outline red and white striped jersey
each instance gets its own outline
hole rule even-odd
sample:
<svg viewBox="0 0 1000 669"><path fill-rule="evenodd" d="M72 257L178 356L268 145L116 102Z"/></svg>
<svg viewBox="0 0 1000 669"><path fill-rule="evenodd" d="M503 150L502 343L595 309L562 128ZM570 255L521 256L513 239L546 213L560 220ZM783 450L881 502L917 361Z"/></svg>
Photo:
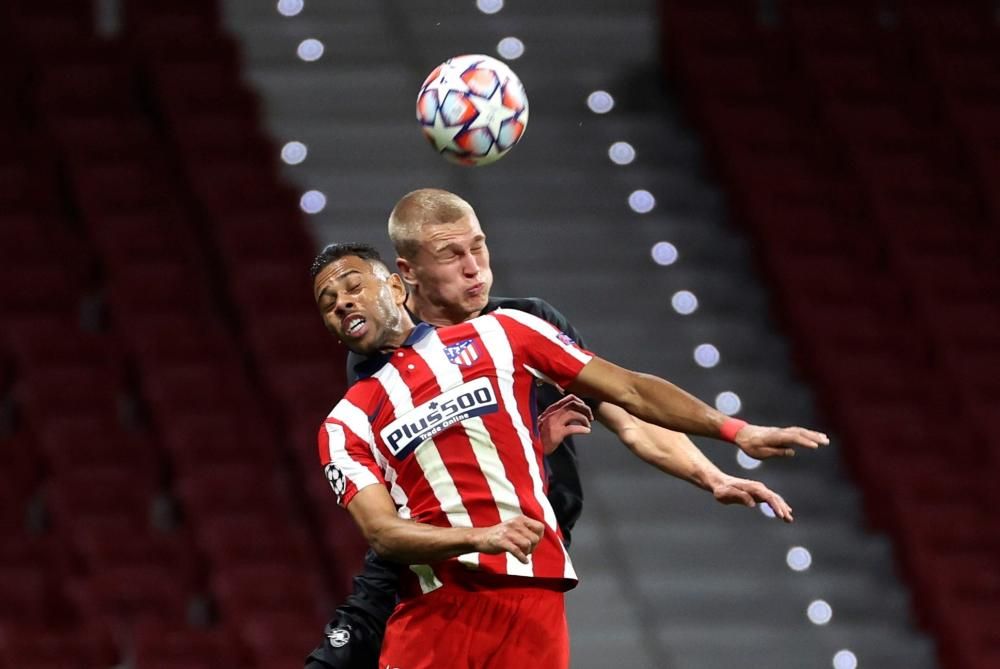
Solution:
<svg viewBox="0 0 1000 669"><path fill-rule="evenodd" d="M425 593L440 586L442 574L458 565L485 573L566 580L566 588L575 584L576 576L547 497L542 448L536 432L534 391L536 376L562 387L569 385L593 357L550 324L530 314L514 310L499 310L461 324L437 329L425 324L417 326L404 345L367 368L372 372L355 383L326 419L319 433L319 456L340 504L346 508L359 490L378 483L387 487L401 517L441 527L488 527L522 514L543 522L547 529L527 566L509 554L493 555L470 553L446 562L456 564L412 566Z"/></svg>

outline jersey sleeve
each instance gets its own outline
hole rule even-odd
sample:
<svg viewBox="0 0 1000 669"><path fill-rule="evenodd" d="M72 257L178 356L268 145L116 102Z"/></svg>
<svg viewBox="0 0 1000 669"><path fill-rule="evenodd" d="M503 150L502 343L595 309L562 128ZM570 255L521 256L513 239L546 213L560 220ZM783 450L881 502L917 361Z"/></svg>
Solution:
<svg viewBox="0 0 1000 669"><path fill-rule="evenodd" d="M319 459L325 474L337 498L337 503L346 509L354 496L365 487L376 484L385 485L384 475L377 463L372 450L373 436L371 426L364 411L345 398L338 403L319 429L318 440Z"/></svg>
<svg viewBox="0 0 1000 669"><path fill-rule="evenodd" d="M568 335L542 319L530 314L516 310L500 309L494 313L506 333L516 360L523 364L532 372L543 377L563 390L573 382L582 370L593 358L593 354L582 348Z"/></svg>

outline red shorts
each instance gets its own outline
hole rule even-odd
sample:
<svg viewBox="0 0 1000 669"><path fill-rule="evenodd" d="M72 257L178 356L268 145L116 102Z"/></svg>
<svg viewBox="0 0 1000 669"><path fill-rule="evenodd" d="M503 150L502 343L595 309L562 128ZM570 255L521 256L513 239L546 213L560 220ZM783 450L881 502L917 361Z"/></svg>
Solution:
<svg viewBox="0 0 1000 669"><path fill-rule="evenodd" d="M388 621L379 662L380 669L523 669L531 667L550 669L567 669L569 665L569 641L563 592L539 587L505 587L472 591L447 584L439 590L402 601Z"/></svg>

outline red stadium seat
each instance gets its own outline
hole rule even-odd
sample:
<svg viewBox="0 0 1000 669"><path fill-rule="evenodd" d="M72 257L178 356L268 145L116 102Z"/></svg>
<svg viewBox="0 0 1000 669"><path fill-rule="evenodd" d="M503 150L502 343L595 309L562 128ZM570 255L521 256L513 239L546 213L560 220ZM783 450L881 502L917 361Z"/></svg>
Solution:
<svg viewBox="0 0 1000 669"><path fill-rule="evenodd" d="M123 118L99 116L57 118L50 122L51 129L60 150L73 162L128 161L155 158L163 149L151 124L141 117Z"/></svg>
<svg viewBox="0 0 1000 669"><path fill-rule="evenodd" d="M114 629L128 629L143 621L155 620L159 623L185 621L195 596L189 584L182 583L177 569L152 565L107 567L87 577L70 583L70 595L86 619L98 621Z"/></svg>
<svg viewBox="0 0 1000 669"><path fill-rule="evenodd" d="M284 475L249 459L244 462L202 467L199 471L193 471L175 483L176 494L188 516L193 519L204 518L211 515L255 513L264 518L283 518L286 522L296 516Z"/></svg>
<svg viewBox="0 0 1000 669"><path fill-rule="evenodd" d="M141 367L150 366L155 368L182 365L212 364L223 360L226 365L239 366L239 352L236 344L218 323L186 312L170 312L139 313L126 318L120 329L128 351Z"/></svg>
<svg viewBox="0 0 1000 669"><path fill-rule="evenodd" d="M175 475L184 478L190 475L197 476L208 469L216 469L230 465L253 463L262 471L274 471L278 464L280 454L275 446L276 436L266 426L242 413L234 412L217 412L204 414L176 415L165 421L160 430L162 443L169 457Z"/></svg>
<svg viewBox="0 0 1000 669"><path fill-rule="evenodd" d="M43 115L56 117L65 115L78 116L104 116L133 117L141 112L138 94L138 88L134 73L129 66L121 63L83 63L77 62L49 66L41 71L35 97L37 107Z"/></svg>
<svg viewBox="0 0 1000 669"><path fill-rule="evenodd" d="M187 416L206 416L224 413L242 414L248 417L267 417L266 411L242 368L233 366L221 360L210 362L178 364L146 364L143 382L143 393L155 421L162 427L176 417Z"/></svg>
<svg viewBox="0 0 1000 669"><path fill-rule="evenodd" d="M230 627L243 646L248 649L257 669L276 669L297 666L303 662L304 657L317 643L316 629L323 624L323 619L307 612L262 612L237 618L231 622Z"/></svg>
<svg viewBox="0 0 1000 669"><path fill-rule="evenodd" d="M236 212L252 212L274 208L283 208L289 212L298 205L298 196L293 189L277 181L274 174L275 167L267 164L247 164L240 160L229 160L212 162L195 162L188 165L192 187L204 209L213 218L227 213L231 215Z"/></svg>
<svg viewBox="0 0 1000 669"><path fill-rule="evenodd" d="M178 312L190 315L205 314L212 310L206 287L206 280L198 267L186 262L165 262L134 262L114 268L106 291L112 319L122 318L126 319L139 314Z"/></svg>
<svg viewBox="0 0 1000 669"><path fill-rule="evenodd" d="M217 571L224 571L234 565L307 565L311 568L318 566L318 558L310 537L304 527L291 525L288 518L279 518L235 511L231 513L216 513L195 519L198 547Z"/></svg>
<svg viewBox="0 0 1000 669"><path fill-rule="evenodd" d="M127 213L119 215L103 213L87 217L87 223L103 262L113 272L117 268L134 264L150 263L156 265L181 264L191 258L198 257L197 243L193 229L183 217L167 212L144 211Z"/></svg>
<svg viewBox="0 0 1000 669"><path fill-rule="evenodd" d="M177 212L177 197L175 186L161 164L153 160L130 161L77 164L72 167L71 180L76 201L85 217L156 211L161 214Z"/></svg>
<svg viewBox="0 0 1000 669"><path fill-rule="evenodd" d="M94 416L63 416L55 415L35 427L41 454L45 459L51 473L73 472L83 466L90 468L122 468L132 470L144 476L157 476L162 464L150 437L137 432L124 430L121 426Z"/></svg>
<svg viewBox="0 0 1000 669"><path fill-rule="evenodd" d="M128 403L130 396L123 387L120 379L115 379L107 367L100 365L77 364L35 370L19 380L14 395L23 417L32 425L41 425L52 416L85 416L99 419L109 424L126 422L129 418Z"/></svg>
<svg viewBox="0 0 1000 669"><path fill-rule="evenodd" d="M202 568L197 558L191 538L183 531L138 530L115 519L94 518L77 524L72 528L71 543L81 568L87 573L96 573L108 569L123 567L138 568L149 567L168 570L175 574L176 580L189 586L198 585L203 579Z"/></svg>
<svg viewBox="0 0 1000 669"><path fill-rule="evenodd" d="M0 667L7 669L31 668L36 669L104 669L121 664L122 658L106 628L94 622L78 623L63 620L54 625L44 624L11 623L0 627Z"/></svg>
<svg viewBox="0 0 1000 669"><path fill-rule="evenodd" d="M322 581L317 572L302 568L302 565L256 565L252 566L232 566L223 571L216 572L212 578L212 588L222 620L227 621L261 613L289 612L294 614L314 616L321 620L331 611Z"/></svg>
<svg viewBox="0 0 1000 669"><path fill-rule="evenodd" d="M224 260L231 268L247 263L294 265L308 266L314 255L314 245L298 215L284 206L255 212L223 212L214 218L215 237Z"/></svg>
<svg viewBox="0 0 1000 669"><path fill-rule="evenodd" d="M297 311L301 313L316 313L316 308L308 282L303 284L303 275L308 276L306 270L298 266L283 264L263 264L251 267L247 266L231 267L229 276L230 288L235 302L247 321L255 321L268 318L276 311Z"/></svg>
<svg viewBox="0 0 1000 669"><path fill-rule="evenodd" d="M0 628L11 622L43 623L52 619L57 609L52 580L39 566L0 566Z"/></svg>
<svg viewBox="0 0 1000 669"><path fill-rule="evenodd" d="M83 519L95 518L118 522L139 529L149 527L153 514L158 488L154 472L144 476L127 466L121 467L86 468L86 462L81 462L76 470L65 471L49 478L45 487L45 502L53 527L61 531L67 531Z"/></svg>
<svg viewBox="0 0 1000 669"><path fill-rule="evenodd" d="M20 374L30 374L34 371L63 367L84 366L105 369L108 377L114 379L123 379L123 362L118 351L118 343L113 337L70 329L62 318L55 315L42 315L35 317L12 319L5 323L5 344Z"/></svg>
<svg viewBox="0 0 1000 669"><path fill-rule="evenodd" d="M234 639L228 631L222 628L214 629L195 628L178 621L159 622L147 621L134 626L134 669L214 669L231 666L245 666L246 658L243 646Z"/></svg>

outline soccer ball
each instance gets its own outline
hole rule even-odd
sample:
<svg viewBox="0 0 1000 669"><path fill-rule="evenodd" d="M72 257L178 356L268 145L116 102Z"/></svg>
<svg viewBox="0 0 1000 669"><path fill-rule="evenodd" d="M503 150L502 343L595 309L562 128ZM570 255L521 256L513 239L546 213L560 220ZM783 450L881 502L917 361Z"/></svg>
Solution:
<svg viewBox="0 0 1000 669"><path fill-rule="evenodd" d="M508 152L522 137L528 120L528 103L523 84L507 65L487 55L463 55L449 59L434 69L423 83L417 98L416 113L424 134L436 151L450 161L461 165L478 166L494 162Z"/></svg>

